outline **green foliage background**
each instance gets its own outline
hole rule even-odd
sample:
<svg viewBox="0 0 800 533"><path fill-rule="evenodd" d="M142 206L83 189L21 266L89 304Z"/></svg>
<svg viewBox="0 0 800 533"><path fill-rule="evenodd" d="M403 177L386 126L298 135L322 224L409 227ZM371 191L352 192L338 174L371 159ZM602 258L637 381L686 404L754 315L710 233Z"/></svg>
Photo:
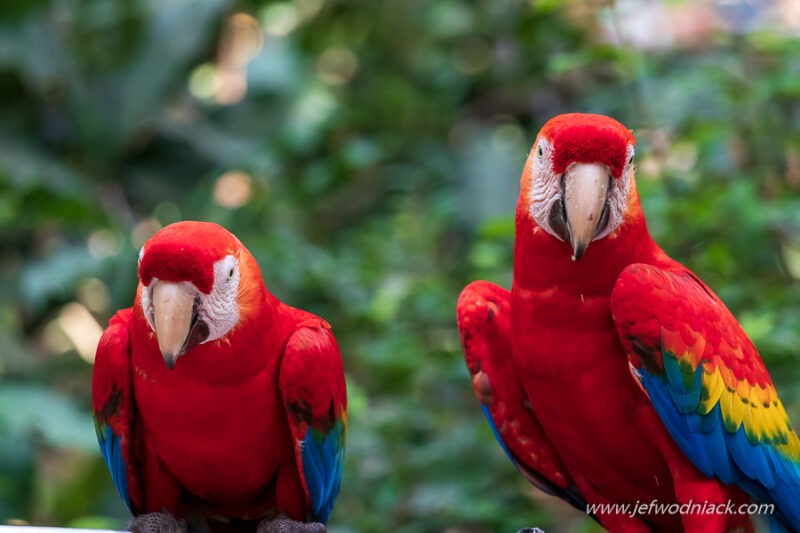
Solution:
<svg viewBox="0 0 800 533"><path fill-rule="evenodd" d="M132 303L138 246L157 227L182 219L214 220L237 234L259 260L270 289L283 300L322 315L333 324L345 360L350 398L348 455L342 492L331 521L331 531L511 531L534 524L552 531L590 530L594 527L579 515L531 490L504 457L479 412L461 356L453 309L461 287L479 277L510 285L515 197L523 161L539 126L555 113L577 110L611 113L637 132L640 188L653 235L669 253L688 264L721 295L757 343L795 423L800 422L800 329L800 40L787 32L715 31L699 44L644 50L598 38L619 13L606 3L503 0L296 0L283 2L212 0L13 0L0 7L0 522L122 527L126 515L98 453L89 415L91 368L64 337L64 305L79 301L102 326L113 312ZM238 104L221 105L208 96L208 80L224 53L224 38L235 13L251 14L264 45L247 66L247 94ZM224 207L213 199L220 177L231 170L248 174L249 201L239 208Z"/></svg>

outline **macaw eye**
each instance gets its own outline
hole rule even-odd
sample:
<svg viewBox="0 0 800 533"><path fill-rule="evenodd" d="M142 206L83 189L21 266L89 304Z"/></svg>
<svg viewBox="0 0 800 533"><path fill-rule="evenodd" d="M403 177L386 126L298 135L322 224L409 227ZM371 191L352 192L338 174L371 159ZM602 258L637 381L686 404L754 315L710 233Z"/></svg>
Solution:
<svg viewBox="0 0 800 533"><path fill-rule="evenodd" d="M540 159L543 155L543 149L541 145L542 144L540 144L537 149L537 155Z"/></svg>
<svg viewBox="0 0 800 533"><path fill-rule="evenodd" d="M632 153L628 158L627 165L631 165L634 157Z"/></svg>
<svg viewBox="0 0 800 533"><path fill-rule="evenodd" d="M228 280L232 279L232 278L234 274L234 269L232 266L228 273Z"/></svg>

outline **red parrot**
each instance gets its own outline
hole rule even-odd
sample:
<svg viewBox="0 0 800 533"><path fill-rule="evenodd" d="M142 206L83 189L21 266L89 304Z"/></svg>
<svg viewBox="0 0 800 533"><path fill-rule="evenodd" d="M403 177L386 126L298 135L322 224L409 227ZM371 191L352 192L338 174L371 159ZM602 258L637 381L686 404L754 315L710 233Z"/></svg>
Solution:
<svg viewBox="0 0 800 533"><path fill-rule="evenodd" d="M534 484L591 514L609 531L704 531L753 530L745 505L752 501L774 505L770 523L777 529L800 529L800 442L755 347L722 301L692 272L668 256L649 236L636 187L633 163L635 140L629 129L610 117L587 114L564 114L547 121L537 137L525 164L516 214L514 274L511 292L486 281L474 281L463 290L457 305L458 325L475 392L497 439L523 474Z"/></svg>
<svg viewBox="0 0 800 533"><path fill-rule="evenodd" d="M132 529L144 530L164 527L163 509L191 524L204 521L212 530L323 531L341 483L346 427L346 389L339 350L328 323L313 314L285 305L267 290L254 257L236 237L217 224L186 221L164 227L143 246L139 256L139 283L133 306L114 314L98 345L93 377L92 408L100 447L119 494L135 516Z"/></svg>

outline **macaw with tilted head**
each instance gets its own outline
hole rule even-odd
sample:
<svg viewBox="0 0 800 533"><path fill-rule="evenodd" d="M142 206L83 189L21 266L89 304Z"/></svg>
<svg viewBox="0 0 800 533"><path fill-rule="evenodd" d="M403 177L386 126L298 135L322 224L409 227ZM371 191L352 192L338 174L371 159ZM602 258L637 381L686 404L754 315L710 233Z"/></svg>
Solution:
<svg viewBox="0 0 800 533"><path fill-rule="evenodd" d="M217 530L278 531L290 526L292 531L323 531L340 487L346 429L346 389L339 349L328 324L321 318L282 303L267 290L255 259L238 239L216 223L180 222L161 229L142 247L138 271L140 281L133 307L119 311L111 320L98 346L93 379L93 411L100 447L119 494L134 515L133 529L141 531L166 527L161 511L170 511L174 528L200 521Z"/></svg>
<svg viewBox="0 0 800 533"><path fill-rule="evenodd" d="M458 323L473 386L495 435L518 468L535 485L593 514L609 531L723 531L753 528L745 507L751 500L774 504L773 527L800 529L800 443L757 350L722 301L686 267L668 257L648 233L634 178L634 136L615 119L599 115L567 114L552 118L541 130L525 163L517 209L513 284L510 292L484 280L467 285L457 302ZM686 504L683 514L666 510L672 504ZM628 513L603 504L628 504ZM636 513L633 506L647 503Z"/></svg>

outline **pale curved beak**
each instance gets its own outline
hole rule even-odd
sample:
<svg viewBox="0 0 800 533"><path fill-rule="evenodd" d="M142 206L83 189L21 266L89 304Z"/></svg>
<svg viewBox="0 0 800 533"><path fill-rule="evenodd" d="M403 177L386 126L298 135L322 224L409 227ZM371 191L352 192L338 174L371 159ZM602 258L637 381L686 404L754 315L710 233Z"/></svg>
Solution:
<svg viewBox="0 0 800 533"><path fill-rule="evenodd" d="M594 163L576 163L567 168L564 184L564 206L571 245L573 249L573 260L579 260L594 236L600 222L606 202L610 179L609 169L605 165Z"/></svg>
<svg viewBox="0 0 800 533"><path fill-rule="evenodd" d="M153 288L152 297L155 331L159 348L169 369L173 369L177 358L182 354L191 329L195 310L196 289L190 284L185 282L176 283L164 281L158 281Z"/></svg>

